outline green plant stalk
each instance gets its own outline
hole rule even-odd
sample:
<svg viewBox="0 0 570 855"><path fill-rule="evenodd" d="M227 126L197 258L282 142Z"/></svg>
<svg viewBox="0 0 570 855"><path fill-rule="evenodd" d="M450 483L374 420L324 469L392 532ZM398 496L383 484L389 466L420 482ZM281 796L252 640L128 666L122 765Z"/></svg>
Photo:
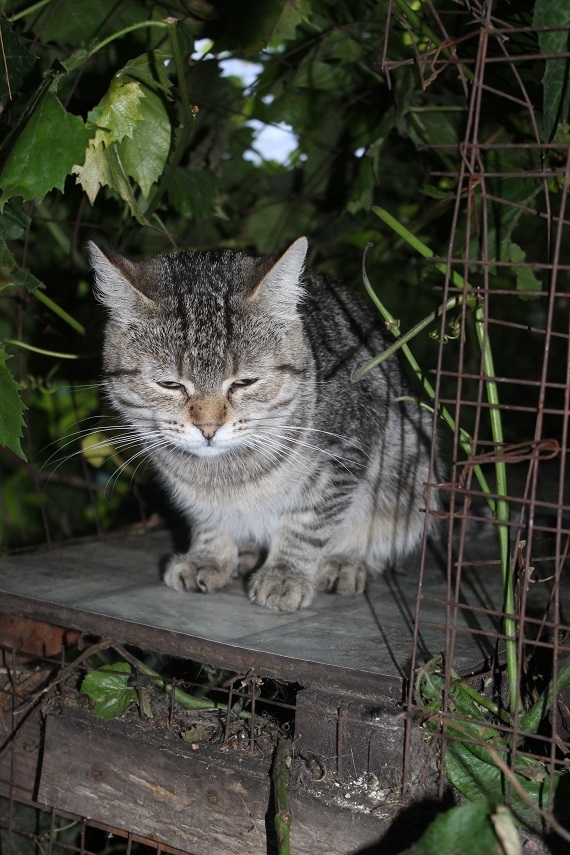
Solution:
<svg viewBox="0 0 570 855"><path fill-rule="evenodd" d="M56 352L51 351L36 347L20 341L9 339L4 339L4 343L19 347L40 354L55 358L68 359L74 360L80 358L78 354L72 354Z"/></svg>
<svg viewBox="0 0 570 855"><path fill-rule="evenodd" d="M83 61L85 61L114 41L130 33L139 29L149 28L153 27L163 29L168 29L169 25L168 20L164 21L157 21L153 20L138 22L128 26L117 32L112 34L92 47L86 54Z"/></svg>
<svg viewBox="0 0 570 855"><path fill-rule="evenodd" d="M558 671L556 687L551 679L547 688L531 708L519 718L519 726L520 730L528 733L536 733L541 723L554 703L555 699L560 693L570 682L570 656L566 656L562 661L561 666Z"/></svg>
<svg viewBox="0 0 570 855"><path fill-rule="evenodd" d="M495 503L495 518L498 523L497 528L503 577L503 584L507 667L508 675L510 711L514 717L523 710L522 702L516 692L516 678L518 666L518 660L516 639L515 598L512 570L510 564L510 554L509 531L510 511L508 502L503 498L498 498ZM490 405L489 415L496 459L495 463L496 491L498 496L503 497L508 494L507 485L506 465L502 456L504 439L497 384L492 378L496 376L489 337L485 332L484 309L481 305L475 311L475 326L480 348L483 355L483 367L487 397Z"/></svg>
<svg viewBox="0 0 570 855"><path fill-rule="evenodd" d="M291 815L288 806L287 784L288 774L292 758L291 740L281 739L278 744L276 749L273 772L273 779L275 795L275 826L277 838L278 855L290 855L290 837Z"/></svg>
<svg viewBox="0 0 570 855"><path fill-rule="evenodd" d="M394 344L389 347L379 355L364 365L353 374L353 382L358 382L367 373L382 362L389 358L392 354L430 325L432 324L434 320L442 315L444 310L448 311L461 305L464 301L463 296L459 295L449 299L446 303L445 307L441 306L436 310L427 316L415 326L400 336ZM474 305L473 296L472 301Z"/></svg>
<svg viewBox="0 0 570 855"><path fill-rule="evenodd" d="M167 19L166 23L171 45L182 105L182 123L171 159L145 211L145 215L149 220L157 208L170 183L186 149L189 145L194 116L186 84L184 59L181 52L176 29L177 23L176 19Z"/></svg>
<svg viewBox="0 0 570 855"><path fill-rule="evenodd" d="M396 344L401 348L413 371L430 399L435 401L435 390L424 374L408 346L400 341L403 336L398 327L398 322L380 300L372 287L363 264L362 274L365 287L372 300L383 317L390 332L397 340ZM493 514L495 513L495 503L491 495L491 489L481 468L478 464L472 469L482 490L485 494L487 502ZM471 438L465 429L459 428L459 441L463 450L468 457L474 452ZM445 406L439 405L438 413L454 434L457 428L454 418ZM386 351L373 361L378 364L384 361ZM372 366L370 362L362 369L364 375L364 368L368 371Z"/></svg>
<svg viewBox="0 0 570 855"><path fill-rule="evenodd" d="M86 330L84 326L69 314L37 287L32 293L34 297L44 304L47 307L81 335L85 335Z"/></svg>
<svg viewBox="0 0 570 855"><path fill-rule="evenodd" d="M52 0L40 0L31 6L9 17L8 19L10 23L13 23L28 15L28 14L32 14L52 2Z"/></svg>
<svg viewBox="0 0 570 855"><path fill-rule="evenodd" d="M410 5L406 0L394 0L394 4L403 17L408 21L413 29L425 37L435 46L442 47L441 39L433 32ZM468 80L474 80L474 73L468 68L463 66L463 72ZM453 53L450 49L446 48L444 53Z"/></svg>
<svg viewBox="0 0 570 855"><path fill-rule="evenodd" d="M482 695L463 681L453 669L451 672L452 679L460 681L462 688L469 697L507 725L512 725L512 717L509 712L501 708L491 700Z"/></svg>
<svg viewBox="0 0 570 855"><path fill-rule="evenodd" d="M228 708L227 704L209 701L199 697L195 697L184 691L175 687L161 678L160 674L152 669L128 652L119 646L114 646L118 653L128 662L136 668L142 673L156 681L155 685L167 694L174 692L174 696L178 703L186 709L197 709L210 710L214 708L227 712ZM251 718L251 712L242 710L238 713L240 718Z"/></svg>
<svg viewBox="0 0 570 855"><path fill-rule="evenodd" d="M508 524L510 517L508 502L502 497L496 501L488 502L497 524L500 550L504 597L506 649L510 710L513 716L522 709L522 704L516 690L516 682L518 667L516 636L515 603L513 578L510 563L509 529ZM474 309L476 332L482 355L487 397L490 405L490 420L492 436L498 458L495 463L496 485L497 494L503 497L507 495L506 466L504 460L499 459L504 442L498 392L491 345L485 330L483 306L477 305ZM433 258L434 252L386 211L378 206L374 206L370 209L394 231L424 257ZM435 267L445 275L449 275L452 283L466 291L472 291L471 286L457 273L449 269L447 264L436 262ZM485 490L479 476L475 473L480 484L489 499L489 489ZM408 358L409 350L406 346L401 349ZM460 444L464 447L460 432L459 436Z"/></svg>

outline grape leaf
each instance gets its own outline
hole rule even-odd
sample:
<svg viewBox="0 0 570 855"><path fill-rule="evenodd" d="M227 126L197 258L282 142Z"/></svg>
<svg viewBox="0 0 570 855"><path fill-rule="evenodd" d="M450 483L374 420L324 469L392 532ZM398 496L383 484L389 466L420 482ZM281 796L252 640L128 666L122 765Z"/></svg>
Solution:
<svg viewBox="0 0 570 855"><path fill-rule="evenodd" d="M26 49L16 34L13 33L11 25L3 18L0 22L0 33L2 44L2 56L0 64L0 102L4 102L8 98L12 98L16 93L36 61L36 57Z"/></svg>
<svg viewBox="0 0 570 855"><path fill-rule="evenodd" d="M7 241L20 239L29 227L31 220L29 216L25 213L22 207L14 202L10 202L5 205L3 212L0 215L0 238Z"/></svg>
<svg viewBox="0 0 570 855"><path fill-rule="evenodd" d="M109 720L124 714L131 702L138 702L138 695L136 689L128 687L128 681L132 671L131 666L125 662L118 662L114 664L104 665L100 669L92 671L85 677L81 685L81 692L88 695L94 703L92 710L93 714L105 720Z"/></svg>
<svg viewBox="0 0 570 855"><path fill-rule="evenodd" d="M0 187L3 192L0 202L0 210L10 196L20 196L26 201L34 199L40 202L53 187L63 191L64 182L74 164L83 163L88 142L95 130L86 127L81 117L67 113L58 98L51 93L47 93L28 121L10 153L0 176Z"/></svg>
<svg viewBox="0 0 570 855"><path fill-rule="evenodd" d="M125 80L134 80L144 84L146 88L161 90L167 97L172 85L167 73L167 66L172 60L171 55L164 51L156 50L144 54L128 62L116 76L121 82Z"/></svg>
<svg viewBox="0 0 570 855"><path fill-rule="evenodd" d="M542 289L542 284L530 267L517 266L515 269L516 283L517 290L521 292L520 295L521 299L530 300L538 299L539 293ZM508 244L506 248L508 260L520 266L526 259L526 252L517 244L509 239Z"/></svg>
<svg viewBox="0 0 570 855"><path fill-rule="evenodd" d="M545 140L551 141L559 125L570 121L570 58L566 55L568 51L569 31L563 28L570 24L570 0L536 0L533 18L533 27L556 27L561 29L538 32L538 39L541 54L559 54L561 56L545 60L545 70L542 82L544 91L543 125Z"/></svg>
<svg viewBox="0 0 570 855"><path fill-rule="evenodd" d="M172 131L169 117L162 99L150 89L146 89L144 99L140 104L143 121L137 124L132 136L124 138L117 146L118 155L126 173L138 183L146 199L152 186L162 174L170 149Z"/></svg>
<svg viewBox="0 0 570 855"><path fill-rule="evenodd" d="M42 40L62 45L78 45L97 37L106 21L112 20L114 27L118 30L123 26L133 23L140 18L140 11L134 3L119 3L115 0L97 0L97 2L85 2L85 0L66 0L62 3L48 3L41 11L35 20L29 15L30 22L33 21L33 29L42 34ZM30 11L35 9L33 4Z"/></svg>
<svg viewBox="0 0 570 855"><path fill-rule="evenodd" d="M87 194L92 205L102 185L107 186L118 194L129 206L133 215L143 225L148 224L137 204L134 194L123 165L119 157L117 149L117 143L113 142L107 148L102 144L88 147L85 163L83 167L75 166L72 171L77 176L76 181L80 183Z"/></svg>
<svg viewBox="0 0 570 855"><path fill-rule="evenodd" d="M9 356L4 350L0 349L0 445L6 446L21 458L26 459L20 444L24 422L23 415L24 406L19 395L20 384L18 384L5 364Z"/></svg>
<svg viewBox="0 0 570 855"><path fill-rule="evenodd" d="M136 124L144 118L140 108L140 102L145 96L139 83L133 82L123 84L114 79L98 106L88 115L88 120L98 126L94 137L90 142L90 146L107 145L114 141L120 141L126 137L132 137Z"/></svg>
<svg viewBox="0 0 570 855"><path fill-rule="evenodd" d="M213 215L219 180L213 172L206 170L191 170L178 168L175 172L173 178L167 189L168 198L170 202L181 215L202 221Z"/></svg>

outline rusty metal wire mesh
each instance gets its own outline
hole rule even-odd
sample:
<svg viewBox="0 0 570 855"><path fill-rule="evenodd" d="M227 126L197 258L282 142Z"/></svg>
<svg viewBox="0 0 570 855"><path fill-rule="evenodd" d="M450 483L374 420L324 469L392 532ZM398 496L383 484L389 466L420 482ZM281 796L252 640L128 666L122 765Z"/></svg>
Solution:
<svg viewBox="0 0 570 855"><path fill-rule="evenodd" d="M408 28L414 53L410 60L426 89L452 77L464 95L467 114L463 140L458 149L446 148L449 168L437 174L453 183L448 200L451 226L446 254L425 263L446 265L447 273L441 280L443 304L459 294L462 306L442 314L435 408L447 407L455 423L448 481L437 488L445 499L447 597L434 598L423 586L427 553L424 549L416 610L412 674L426 665L420 636L430 620L424 615L427 603L438 604L442 637L441 666L444 683L435 731L442 744L460 739L462 718L454 699L455 687L461 678L515 713L509 725L480 706L474 718L506 738L510 747L501 757L511 772L524 756L539 759L552 771L568 767L568 692L559 696L539 734L520 733L517 714L530 706L551 678L555 683L570 650L570 618L561 605L561 589L569 583L570 501L567 467L570 408L569 245L568 193L570 173L570 149L566 140L544 145L539 138L537 113L542 107L532 100L525 82L531 79L537 52L520 46L536 44L537 28L504 24L498 3L464 3L445 18L429 0L421 8L438 42L417 44L411 25L391 7L390 29ZM485 136L481 126L487 110L499 108L503 99L523 106L536 139L513 138L507 142ZM513 582L514 603L489 602L484 595L485 579L502 572L497 519L489 510L488 501L503 503L509 546L508 572ZM477 635L481 615L491 615L496 631L484 631L489 653L469 674L457 675L452 671L457 634L468 632ZM534 236L517 261L501 256L496 227L505 212L518 219L517 234ZM515 622L516 672L513 686L517 709L513 711L506 689L505 645L514 638L505 627L510 617ZM503 272L521 265L536 276L533 300L521 300L520 288L505 284ZM411 714L435 715L412 682L407 706ZM468 294L475 294L480 310L482 349L474 345L476 324L467 305ZM543 610L536 611L526 607L531 586L542 587ZM483 587L479 606L467 606L463 595L467 587ZM403 62L391 62L389 36L383 61L387 74L398 75ZM494 378L482 355L485 344L495 347ZM455 321L458 346L451 353L446 334L450 320ZM506 492L495 480L497 461L506 465ZM513 189L524 184L531 189L523 203ZM493 417L503 425L500 441L490 428ZM476 477L477 466L489 481L488 493ZM555 60L566 65L569 54L565 51ZM543 803L552 810L552 791ZM467 451L462 428L470 434ZM465 731L466 743L474 738Z"/></svg>

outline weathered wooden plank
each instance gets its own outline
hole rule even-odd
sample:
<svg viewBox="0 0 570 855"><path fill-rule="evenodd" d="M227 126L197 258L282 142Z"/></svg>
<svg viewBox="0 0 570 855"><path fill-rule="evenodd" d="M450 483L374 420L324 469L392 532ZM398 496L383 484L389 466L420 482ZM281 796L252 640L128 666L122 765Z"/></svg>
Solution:
<svg viewBox="0 0 570 855"><path fill-rule="evenodd" d="M13 720L11 713L6 713L0 720L0 748L6 745L7 749L0 759L0 795L26 801L33 799L36 794L41 744L41 732L39 715L29 722L19 735L14 736L15 727L19 720Z"/></svg>
<svg viewBox="0 0 570 855"><path fill-rule="evenodd" d="M394 699L380 694L369 698L307 689L297 692L295 718L295 751L306 758L314 757L323 777L351 781L368 774L376 777L382 789L386 791L401 788L403 784L405 723L401 708L396 706ZM427 745L423 729L416 726L411 731L407 786L412 784L415 796L423 796L430 787L435 793L438 776L433 752Z"/></svg>
<svg viewBox="0 0 570 855"><path fill-rule="evenodd" d="M48 715L39 793L39 801L57 809L80 815L186 851L209 855L265 855L273 850L272 804L269 757L256 764L248 755L241 761L237 754L217 752L210 748L193 751L181 741L179 747L158 741L115 722L104 725L87 714L67 712L64 716ZM383 823L373 816L325 804L305 793L302 788L292 788L290 801L293 814L292 851L323 855L350 855L378 840L384 829Z"/></svg>

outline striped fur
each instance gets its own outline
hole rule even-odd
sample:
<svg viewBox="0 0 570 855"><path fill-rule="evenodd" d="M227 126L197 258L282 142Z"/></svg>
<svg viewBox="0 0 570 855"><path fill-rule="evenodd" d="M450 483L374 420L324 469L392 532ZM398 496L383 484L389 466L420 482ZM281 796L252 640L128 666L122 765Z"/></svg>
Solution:
<svg viewBox="0 0 570 855"><path fill-rule="evenodd" d="M176 590L209 592L224 587L240 569L253 567L257 549L266 554L264 563L248 577L248 590L251 601L273 609L292 610L309 606L317 589L349 595L363 591L367 576L396 563L417 546L424 529L424 488L429 479L431 416L415 403L395 400L410 393L398 359L393 357L356 384L351 379L352 371L383 350L387 343L376 313L335 280L303 271L308 242L301 237L278 259L255 258L233 251L178 253L135 263L91 245L97 295L110 311L104 347L105 387L110 400L138 437L191 528L190 552L171 557L163 580Z"/></svg>

